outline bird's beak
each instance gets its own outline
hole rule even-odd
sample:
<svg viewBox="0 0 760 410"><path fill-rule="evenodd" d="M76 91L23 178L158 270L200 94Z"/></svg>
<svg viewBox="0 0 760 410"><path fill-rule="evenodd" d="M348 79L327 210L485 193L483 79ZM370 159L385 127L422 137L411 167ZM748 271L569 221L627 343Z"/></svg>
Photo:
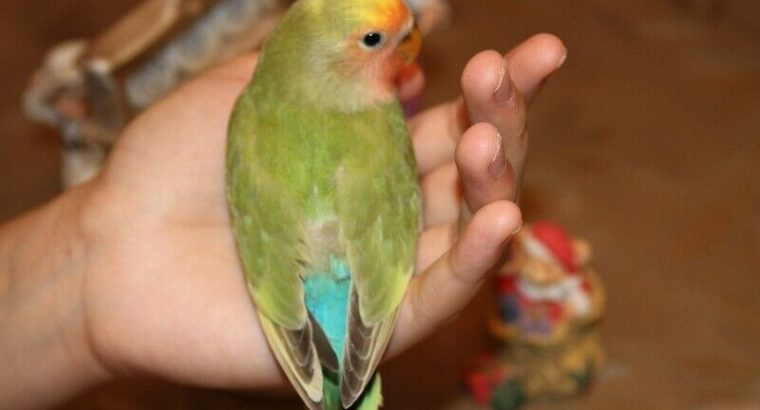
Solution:
<svg viewBox="0 0 760 410"><path fill-rule="evenodd" d="M397 50L403 61L406 65L410 65L414 63L419 52L421 45L422 35L416 23L410 32L399 44Z"/></svg>

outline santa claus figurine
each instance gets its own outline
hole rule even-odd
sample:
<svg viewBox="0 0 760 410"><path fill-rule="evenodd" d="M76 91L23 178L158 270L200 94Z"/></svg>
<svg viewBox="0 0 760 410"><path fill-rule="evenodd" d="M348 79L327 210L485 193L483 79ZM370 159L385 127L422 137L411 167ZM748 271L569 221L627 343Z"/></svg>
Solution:
<svg viewBox="0 0 760 410"><path fill-rule="evenodd" d="M584 268L590 258L590 248L584 240L571 238L561 226L547 221L540 221L527 226L518 234L513 247L513 254L510 262L502 270L497 282L500 304L500 319L504 324L518 327L515 331L526 337L554 339L560 336L556 332L565 330L570 320L582 321L592 316L591 285Z"/></svg>
<svg viewBox="0 0 760 410"><path fill-rule="evenodd" d="M477 401L498 409L510 409L518 407L527 400L539 398L559 398L575 394L587 388L600 366L603 354L599 344L596 326L603 310L604 292L597 276L588 265L591 253L589 244L582 239L572 238L560 225L547 221L539 221L526 226L518 233L514 241L510 260L499 272L496 283L498 312L490 321L492 333L503 342L496 351L488 354L468 376L467 383L472 397Z"/></svg>

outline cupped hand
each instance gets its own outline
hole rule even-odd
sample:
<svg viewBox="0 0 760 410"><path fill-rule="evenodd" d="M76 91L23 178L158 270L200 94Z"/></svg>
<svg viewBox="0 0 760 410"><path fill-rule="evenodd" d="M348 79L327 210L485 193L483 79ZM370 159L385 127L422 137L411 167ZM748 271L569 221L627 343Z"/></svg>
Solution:
<svg viewBox="0 0 760 410"><path fill-rule="evenodd" d="M260 329L238 259L225 200L224 165L227 122L234 101L249 80L256 63L253 55L210 71L165 98L133 121L120 138L102 174L87 187L89 197L84 216L91 250L84 282L84 315L90 349L111 376L147 374L208 387L245 388L279 385L285 381ZM389 349L391 355L411 346L461 310L476 292L486 273L498 262L511 235L521 226L520 212L515 203L527 146L526 107L546 80L563 62L566 49L556 37L540 34L529 39L504 56L494 51L481 52L469 62L462 76L463 96L418 114L409 121L423 190L425 221L418 248L417 271L402 306L398 325ZM416 76L402 90L413 90L422 80Z"/></svg>

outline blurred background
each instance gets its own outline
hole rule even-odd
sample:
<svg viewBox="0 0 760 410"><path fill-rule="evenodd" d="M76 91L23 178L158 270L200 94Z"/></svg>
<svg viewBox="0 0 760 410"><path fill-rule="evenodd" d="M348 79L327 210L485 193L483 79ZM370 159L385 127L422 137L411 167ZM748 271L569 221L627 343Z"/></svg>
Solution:
<svg viewBox="0 0 760 410"><path fill-rule="evenodd" d="M645 0L634 2L547 0L454 0L451 25L426 39L423 56L428 78L425 106L457 96L460 73L469 57L486 47L504 51L537 31L559 34L569 48L569 59L533 106L530 115L531 150L522 205L527 219L551 219L566 225L571 232L590 241L594 253L592 263L608 287L609 303L602 331L608 358L607 367L589 394L567 402L531 405L536 409L760 409L760 3L753 0ZM27 122L20 109L22 91L49 48L66 39L94 36L138 3L134 0L109 1L101 0L0 0L0 223L54 197L60 190L60 151L56 132ZM461 317L422 344L383 366L387 409L465 408L461 377L470 360L491 344L485 324L493 305L490 289L486 288ZM137 380L106 386L74 400L63 409L198 408L300 408L299 400L270 394L214 391L169 385L161 381Z"/></svg>

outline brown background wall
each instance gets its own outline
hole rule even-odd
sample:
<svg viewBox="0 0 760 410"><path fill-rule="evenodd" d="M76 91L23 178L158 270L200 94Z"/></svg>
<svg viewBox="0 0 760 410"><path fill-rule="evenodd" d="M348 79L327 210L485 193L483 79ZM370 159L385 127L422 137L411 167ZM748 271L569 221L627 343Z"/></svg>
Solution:
<svg viewBox="0 0 760 410"><path fill-rule="evenodd" d="M760 3L753 0L687 0L623 2L600 0L455 0L453 22L447 31L434 34L426 43L424 56L429 78L427 105L457 94L459 72L470 55L486 47L504 50L533 33L545 30L560 35L570 48L569 60L536 103L531 114L532 146L523 203L527 217L554 218L594 244L594 264L609 288L610 304L603 331L610 365L590 396L558 405L538 405L533 408L635 409L650 408L760 408L760 119ZM54 133L25 122L19 110L20 95L32 70L40 63L46 49L67 38L92 36L137 2L131 1L0 0L0 220L5 220L57 194L59 157ZM461 407L459 377L466 362L488 343L483 320L490 305L487 290L457 321L420 346L384 366L388 409ZM157 381L136 381L110 386L76 400L65 408L299 408L297 401L169 386Z"/></svg>

